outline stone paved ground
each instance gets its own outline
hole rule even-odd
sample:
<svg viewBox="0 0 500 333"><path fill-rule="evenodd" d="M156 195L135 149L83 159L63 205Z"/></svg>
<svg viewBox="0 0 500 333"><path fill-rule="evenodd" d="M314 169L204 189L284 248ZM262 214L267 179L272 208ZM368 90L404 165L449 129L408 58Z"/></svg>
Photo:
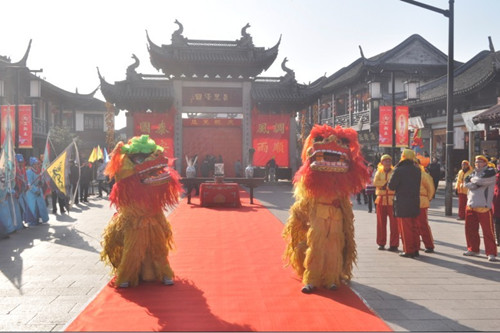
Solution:
<svg viewBox="0 0 500 333"><path fill-rule="evenodd" d="M358 261L351 286L382 319L395 331L494 331L500 329L500 262L488 262L483 253L481 258L462 257L465 241L462 221L456 221L456 208L452 217L445 216L443 191L441 187L428 214L436 245L436 254L421 254L420 259L400 258L397 254L385 251L378 251L375 242L375 213L368 213L365 205L354 204ZM90 204L80 204L71 215L52 215L48 225L43 225L19 231L0 243L0 331L62 331L71 320L81 312L110 279L109 270L99 260L101 233L113 213L107 200L92 197ZM276 184L266 184L255 191L256 198L266 205L283 223L287 219L289 207L293 201L291 183L280 182Z"/></svg>

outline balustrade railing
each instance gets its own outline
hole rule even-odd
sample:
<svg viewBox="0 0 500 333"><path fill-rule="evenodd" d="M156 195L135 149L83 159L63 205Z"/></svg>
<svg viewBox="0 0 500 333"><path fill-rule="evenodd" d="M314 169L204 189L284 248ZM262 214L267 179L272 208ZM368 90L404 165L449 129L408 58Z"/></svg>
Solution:
<svg viewBox="0 0 500 333"><path fill-rule="evenodd" d="M334 117L334 126L341 125L339 126L346 127L359 126L361 121L361 125L368 124L370 124L370 110L367 110L363 111L350 114L348 114L337 116Z"/></svg>

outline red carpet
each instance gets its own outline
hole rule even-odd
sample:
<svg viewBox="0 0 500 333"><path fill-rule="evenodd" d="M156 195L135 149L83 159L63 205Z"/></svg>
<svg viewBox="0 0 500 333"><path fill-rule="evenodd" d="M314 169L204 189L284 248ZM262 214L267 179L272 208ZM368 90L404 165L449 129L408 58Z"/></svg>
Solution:
<svg viewBox="0 0 500 333"><path fill-rule="evenodd" d="M145 283L135 288L118 290L108 285L68 327L66 331L390 331L389 327L379 318L373 314L349 287L343 285L335 292L322 290L315 294L307 295L300 292L302 284L290 267L285 268L281 259L284 248L284 240L280 237L283 225L261 204L250 205L247 193L241 190L242 208L200 208L198 198L193 198L194 205L188 205L185 198L182 203L168 218L173 226L176 249L170 256L172 266L176 275L174 286L164 286L159 283Z"/></svg>

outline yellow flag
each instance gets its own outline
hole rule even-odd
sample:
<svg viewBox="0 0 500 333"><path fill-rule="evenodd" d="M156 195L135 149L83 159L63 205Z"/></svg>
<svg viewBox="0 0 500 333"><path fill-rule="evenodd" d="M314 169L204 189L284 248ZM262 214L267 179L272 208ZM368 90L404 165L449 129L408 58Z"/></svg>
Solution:
<svg viewBox="0 0 500 333"><path fill-rule="evenodd" d="M97 159L97 155L96 151L97 149L98 148L94 147L88 159L88 162L92 163L96 161Z"/></svg>
<svg viewBox="0 0 500 333"><path fill-rule="evenodd" d="M66 159L67 151L65 150L57 159L53 161L51 165L47 168L47 172L50 177L59 190L61 192L67 195L66 190L66 180L67 176L66 167Z"/></svg>
<svg viewBox="0 0 500 333"><path fill-rule="evenodd" d="M99 160L104 158L102 150L100 147L100 145L97 146L96 156L96 160Z"/></svg>

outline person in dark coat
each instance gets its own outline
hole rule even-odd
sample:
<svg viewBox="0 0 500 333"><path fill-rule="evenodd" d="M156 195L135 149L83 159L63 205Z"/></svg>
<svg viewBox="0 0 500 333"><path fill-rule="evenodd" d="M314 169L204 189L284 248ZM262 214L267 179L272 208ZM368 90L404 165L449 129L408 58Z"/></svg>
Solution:
<svg viewBox="0 0 500 333"><path fill-rule="evenodd" d="M201 172L201 176L207 178L205 177L209 177L210 168L210 164L209 157L210 156L206 155L202 163L200 168Z"/></svg>
<svg viewBox="0 0 500 333"><path fill-rule="evenodd" d="M88 162L84 161L83 165L81 166L80 173L80 201L83 202L88 202L88 192L89 188L92 178L92 171L90 166Z"/></svg>
<svg viewBox="0 0 500 333"><path fill-rule="evenodd" d="M62 194L60 196L56 190L52 190L51 193L52 208L52 212L53 214L57 214L57 205L59 205L60 213L63 214L66 212L65 208L67 208L66 201Z"/></svg>
<svg viewBox="0 0 500 333"><path fill-rule="evenodd" d="M441 166L436 157L434 157L428 167L429 173L430 175L433 179L434 184L435 192L437 192L439 182L441 174Z"/></svg>
<svg viewBox="0 0 500 333"><path fill-rule="evenodd" d="M71 199L75 201L74 202L75 204L79 204L79 194L78 183L80 175L79 168L79 167L74 160L70 160L70 172L69 177L71 185Z"/></svg>
<svg viewBox="0 0 500 333"><path fill-rule="evenodd" d="M397 218L399 230L402 238L403 250L399 256L413 258L419 256L420 241L417 226L417 218L420 212L420 195L421 169L415 163L415 154L413 150L409 149L405 149L402 154L401 161L395 166L393 174L388 184L388 188L395 191L393 204L394 212L394 216Z"/></svg>

